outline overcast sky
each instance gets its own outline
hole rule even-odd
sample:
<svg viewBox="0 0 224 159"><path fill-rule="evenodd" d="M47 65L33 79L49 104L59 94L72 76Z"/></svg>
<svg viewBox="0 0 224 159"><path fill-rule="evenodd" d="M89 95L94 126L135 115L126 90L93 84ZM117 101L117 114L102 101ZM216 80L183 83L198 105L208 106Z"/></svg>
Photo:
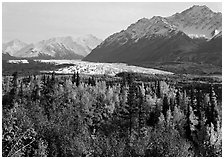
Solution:
<svg viewBox="0 0 224 159"><path fill-rule="evenodd" d="M177 3L160 3L113 3L79 3L74 3L3 3L2 8L2 37L3 42L7 42L11 40L16 39L29 43L35 42L53 37L66 36L70 36L75 37L88 34L93 34L99 38L104 39L114 33L127 28L130 24L134 23L139 19L144 17L149 18L155 15L165 16L169 16L177 12L180 12L196 4L202 5L206 5L215 12L221 12L221 3L183 3L185 2Z"/></svg>

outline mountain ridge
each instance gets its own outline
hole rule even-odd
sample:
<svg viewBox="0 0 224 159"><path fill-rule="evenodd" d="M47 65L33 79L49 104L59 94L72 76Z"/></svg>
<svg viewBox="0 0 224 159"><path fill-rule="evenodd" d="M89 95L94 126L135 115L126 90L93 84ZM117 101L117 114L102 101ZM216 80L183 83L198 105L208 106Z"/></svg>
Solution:
<svg viewBox="0 0 224 159"><path fill-rule="evenodd" d="M216 48L216 52L214 57L211 52L210 54L202 47L207 47L211 51L215 44L222 39L220 23L220 14L213 12L206 6L192 6L192 7L180 13L177 13L168 17L154 16L150 19L144 18L140 19L136 22L128 26L127 29L113 34L107 38L89 54L83 59L84 61L99 62L123 62L131 64L135 63L139 64L148 63L172 61L190 61L204 63L209 63L216 64L209 59L209 57L216 58L220 66L220 47ZM209 42L217 35L220 38L215 42ZM218 17L215 21L208 17ZM200 26L200 21L205 21ZM195 35L191 37L189 34ZM208 57L204 57L205 53ZM203 54L203 58L199 57ZM204 23L209 21L209 24Z"/></svg>
<svg viewBox="0 0 224 159"><path fill-rule="evenodd" d="M3 54L7 52L6 47L6 44L8 44L7 47L8 45L8 50L12 50L15 52L8 52L11 56L18 58L44 58L69 59L81 59L88 54L91 50L102 42L102 40L90 34L76 38L70 37L72 36L59 37L55 37L37 42L38 43L25 44L20 47L16 47L16 48L17 49L11 48L9 48L13 46L9 44L13 43L13 40L3 45ZM20 41L20 43L24 43L22 42Z"/></svg>

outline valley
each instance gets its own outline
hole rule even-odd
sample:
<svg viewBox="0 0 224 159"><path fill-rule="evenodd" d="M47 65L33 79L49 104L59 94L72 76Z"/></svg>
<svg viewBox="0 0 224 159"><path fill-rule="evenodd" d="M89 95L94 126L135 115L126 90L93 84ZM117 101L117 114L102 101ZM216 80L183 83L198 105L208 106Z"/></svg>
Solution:
<svg viewBox="0 0 224 159"><path fill-rule="evenodd" d="M153 8L151 3L137 3L133 4L111 3L74 3L37 3L33 5L27 4L30 9L22 9L26 4L4 4L5 8L4 16L13 21L13 19L7 14L16 11L13 17L24 12L24 17L30 13L35 21L23 22L27 26L17 27L24 20L17 17L15 22L19 22L14 30L26 28L30 23L37 31L30 34L28 28L21 39L38 39L38 41L28 43L15 39L2 44L2 156L7 157L222 157L222 151L222 13L213 11L205 5L194 5L186 9L172 15L162 16L156 14L159 9L171 9L174 5L177 9L178 3L168 2ZM136 22L124 22L129 18L133 18L135 13L138 17ZM156 16L141 19L145 9L145 17L151 13ZM119 30L121 23L127 24L127 29ZM43 25L44 30L35 27L36 22ZM10 39L13 32L9 31L4 34ZM6 25L5 30L12 28L15 25ZM86 32L90 32L104 38L99 38ZM35 10L38 6L42 8ZM14 6L18 6L11 10Z"/></svg>
<svg viewBox="0 0 224 159"><path fill-rule="evenodd" d="M10 60L7 62L3 63L3 73L4 75L4 71L6 72L9 66L9 65L14 66L18 68L21 68L21 70L17 71L22 73L22 72L21 65L28 66L34 65L35 68L37 64L39 66L43 65L47 65L52 66L52 68L46 67L47 68L42 67L42 69L38 71L40 72L38 73L50 73L54 71L57 74L68 74L72 75L74 72L78 72L82 74L93 75L105 75L114 76L119 73L124 72L142 73L147 74L173 74L172 72L164 71L156 69L139 67L138 66L128 65L124 63L99 63L89 62L78 60L26 60ZM15 71L14 68L13 71Z"/></svg>

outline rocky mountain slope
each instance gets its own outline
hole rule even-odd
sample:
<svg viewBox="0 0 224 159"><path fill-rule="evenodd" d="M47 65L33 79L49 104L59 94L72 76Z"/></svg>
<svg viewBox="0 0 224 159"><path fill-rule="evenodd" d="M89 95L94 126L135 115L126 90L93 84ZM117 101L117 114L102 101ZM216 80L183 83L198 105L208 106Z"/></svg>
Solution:
<svg viewBox="0 0 224 159"><path fill-rule="evenodd" d="M220 62L215 63L221 59L221 47L215 47L220 40L215 40L211 37L215 37L219 35L219 39L221 39L221 13L215 13L205 6L193 6L193 7L169 17L165 17L155 16L150 19L144 18L131 25L125 30L123 30L110 36L97 47L88 55L82 60L96 62L123 62L131 64L144 65L148 63L168 62L173 61L190 61L204 63L220 64ZM209 53L205 48L205 47L209 48Z"/></svg>
<svg viewBox="0 0 224 159"><path fill-rule="evenodd" d="M191 36L204 37L210 38L221 31L222 29L222 14L220 13L216 13L214 12L206 6L205 5L203 6L196 5L180 13L177 13L167 18L169 22L170 23L178 27L178 29Z"/></svg>

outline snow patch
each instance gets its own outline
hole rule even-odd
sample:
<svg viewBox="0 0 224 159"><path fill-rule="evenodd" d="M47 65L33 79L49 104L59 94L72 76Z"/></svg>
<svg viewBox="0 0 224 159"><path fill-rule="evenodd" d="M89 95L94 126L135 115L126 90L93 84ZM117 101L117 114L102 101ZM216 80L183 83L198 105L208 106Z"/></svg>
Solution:
<svg viewBox="0 0 224 159"><path fill-rule="evenodd" d="M8 63L17 63L15 64L22 63L30 63L26 60L8 60Z"/></svg>
<svg viewBox="0 0 224 159"><path fill-rule="evenodd" d="M200 38L207 38L206 35L202 34L188 34L188 35L191 39Z"/></svg>

